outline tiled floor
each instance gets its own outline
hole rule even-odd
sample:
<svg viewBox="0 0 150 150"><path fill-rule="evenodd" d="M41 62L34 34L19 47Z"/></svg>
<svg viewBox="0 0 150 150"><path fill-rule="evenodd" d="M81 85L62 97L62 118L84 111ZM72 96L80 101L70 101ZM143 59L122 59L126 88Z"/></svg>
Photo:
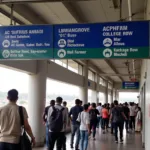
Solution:
<svg viewBox="0 0 150 150"><path fill-rule="evenodd" d="M116 144L114 141L114 136L113 136L109 133L105 134L102 134L100 130L97 130L96 141L94 141L91 139L90 138L89 143L88 150L143 150L141 140L141 135L139 134L134 133L130 134L128 134L124 133L124 143L122 144ZM70 147L70 135L68 135L67 138L67 150L73 150ZM46 148L35 148L37 149L33 149L36 150L46 150Z"/></svg>

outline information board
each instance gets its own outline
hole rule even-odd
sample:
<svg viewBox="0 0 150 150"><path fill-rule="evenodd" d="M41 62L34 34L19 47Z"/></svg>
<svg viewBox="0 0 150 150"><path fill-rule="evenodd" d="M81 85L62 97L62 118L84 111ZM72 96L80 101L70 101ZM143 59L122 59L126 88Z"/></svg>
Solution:
<svg viewBox="0 0 150 150"><path fill-rule="evenodd" d="M53 58L53 42L52 44L53 38L53 32L52 34L53 29L52 26L48 25L34 25L30 26L14 26L0 27L0 59L44 59Z"/></svg>
<svg viewBox="0 0 150 150"><path fill-rule="evenodd" d="M54 28L54 58L71 58L75 59L94 58L149 58L149 24L148 20L143 22L122 22L108 23L86 24L82 24L60 25L55 25Z"/></svg>
<svg viewBox="0 0 150 150"><path fill-rule="evenodd" d="M122 88L125 89L139 89L139 82L123 82L122 84Z"/></svg>

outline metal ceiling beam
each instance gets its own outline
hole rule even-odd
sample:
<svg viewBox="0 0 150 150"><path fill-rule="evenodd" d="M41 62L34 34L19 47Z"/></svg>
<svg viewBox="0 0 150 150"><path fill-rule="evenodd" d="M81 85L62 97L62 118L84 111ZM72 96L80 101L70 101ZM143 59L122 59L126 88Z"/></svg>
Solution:
<svg viewBox="0 0 150 150"><path fill-rule="evenodd" d="M10 13L9 13L1 8L0 7L0 12L9 18L10 18ZM21 21L14 16L13 15L13 20L17 23L21 25L24 25L25 23Z"/></svg>
<svg viewBox="0 0 150 150"><path fill-rule="evenodd" d="M1 4L18 4L31 3L40 3L49 2L47 3L52 2L72 2L85 1L96 1L94 0L1 0L0 3Z"/></svg>
<svg viewBox="0 0 150 150"><path fill-rule="evenodd" d="M103 73L105 74L101 73L100 74L100 75L105 76L128 76L135 75L133 74L128 75L130 74L111 74L113 73L109 74ZM140 76L140 74L135 74L137 76Z"/></svg>
<svg viewBox="0 0 150 150"><path fill-rule="evenodd" d="M119 72L117 70L108 59L105 59L105 61L113 71L117 74L119 74ZM121 81L125 81L124 80L122 77L118 76L118 77Z"/></svg>
<svg viewBox="0 0 150 150"><path fill-rule="evenodd" d="M30 8L26 5L24 4L18 4L14 5L15 7L14 6L14 11L26 19L33 24L46 24L49 23L40 16L36 13ZM10 5L6 5L10 8L12 6Z"/></svg>

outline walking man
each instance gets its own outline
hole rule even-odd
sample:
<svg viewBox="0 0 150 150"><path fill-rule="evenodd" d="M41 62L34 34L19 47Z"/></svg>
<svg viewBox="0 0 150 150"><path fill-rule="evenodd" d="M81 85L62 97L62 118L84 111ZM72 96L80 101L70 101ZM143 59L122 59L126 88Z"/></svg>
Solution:
<svg viewBox="0 0 150 150"><path fill-rule="evenodd" d="M76 133L76 137L75 150L79 150L78 149L80 138L80 128L79 130L80 124L77 120L79 113L81 113L83 111L83 107L81 106L80 105L80 101L81 100L77 99L75 101L75 106L71 108L70 112L69 113L69 117L72 123L71 130L72 130L71 133L72 131L71 136L71 142L70 144L71 148L75 148L73 147L74 141L74 137Z"/></svg>

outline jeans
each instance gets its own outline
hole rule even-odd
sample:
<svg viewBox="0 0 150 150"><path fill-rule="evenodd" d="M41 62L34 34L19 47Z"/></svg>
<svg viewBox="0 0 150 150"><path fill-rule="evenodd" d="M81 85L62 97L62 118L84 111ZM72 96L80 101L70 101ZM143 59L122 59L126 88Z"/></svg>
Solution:
<svg viewBox="0 0 150 150"><path fill-rule="evenodd" d="M118 129L119 127L120 136L120 140L124 139L123 138L123 122L116 122L115 124L114 122L115 134L115 140L118 141Z"/></svg>
<svg viewBox="0 0 150 150"><path fill-rule="evenodd" d="M20 150L20 145L18 144L14 144L2 142L0 142L0 150Z"/></svg>
<svg viewBox="0 0 150 150"><path fill-rule="evenodd" d="M80 133L81 137L80 144L80 150L87 150L88 144L88 131L81 130Z"/></svg>
<svg viewBox="0 0 150 150"><path fill-rule="evenodd" d="M95 138L96 133L97 121L98 120L91 120L90 123L90 130L93 129L93 138Z"/></svg>
<svg viewBox="0 0 150 150"><path fill-rule="evenodd" d="M71 141L70 145L73 146L74 142L74 137L76 132L76 142L75 147L78 148L80 139L80 125L78 124L73 124L72 127L71 131L72 129L71 133L72 131L71 136Z"/></svg>
<svg viewBox="0 0 150 150"><path fill-rule="evenodd" d="M135 116L130 116L130 129L135 129Z"/></svg>
<svg viewBox="0 0 150 150"><path fill-rule="evenodd" d="M97 128L101 127L101 125L102 117L98 116L97 119L98 120L97 124Z"/></svg>
<svg viewBox="0 0 150 150"><path fill-rule="evenodd" d="M47 122L46 125L46 145L48 149L49 143L49 139L48 141L49 133L49 127Z"/></svg>
<svg viewBox="0 0 150 150"><path fill-rule="evenodd" d="M63 146L64 139L65 133L63 132L49 132L49 145L48 150L53 150L54 148L55 142L57 141L56 145L56 149L59 150L61 150Z"/></svg>

